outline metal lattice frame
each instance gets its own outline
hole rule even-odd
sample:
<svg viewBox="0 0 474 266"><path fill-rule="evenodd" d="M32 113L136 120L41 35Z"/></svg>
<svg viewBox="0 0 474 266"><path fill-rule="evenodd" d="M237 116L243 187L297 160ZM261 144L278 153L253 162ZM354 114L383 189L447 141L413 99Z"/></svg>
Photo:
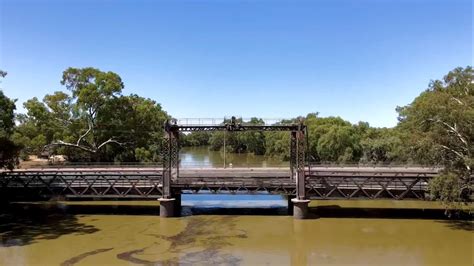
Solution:
<svg viewBox="0 0 474 266"><path fill-rule="evenodd" d="M213 126L203 125L194 126L190 125L175 125L174 127L178 128L178 130L183 132L206 131L210 132L217 131L269 131L267 132L289 131L296 130L298 125L237 125L234 127L230 128L229 125L217 125Z"/></svg>
<svg viewBox="0 0 474 266"><path fill-rule="evenodd" d="M291 131L290 150L290 166L291 178L296 184L296 197L301 200L306 199L305 178L305 166L306 160L305 153L306 145L305 132L304 127L300 126L297 131Z"/></svg>
<svg viewBox="0 0 474 266"><path fill-rule="evenodd" d="M190 193L197 194L195 193L228 194L270 194L293 195L297 192L293 182L287 178L276 178L264 180L255 178L229 181L225 178L202 178L193 180L184 178L180 178L179 182L174 185L184 193Z"/></svg>
<svg viewBox="0 0 474 266"><path fill-rule="evenodd" d="M295 181L297 175L296 166L298 162L297 145L297 138L296 131L292 131L291 133L290 142L290 167L291 179Z"/></svg>
<svg viewBox="0 0 474 266"><path fill-rule="evenodd" d="M77 197L94 198L158 198L162 196L162 172L160 168L152 171L148 170L130 171L105 171L103 170L93 171L25 171L5 172L0 174L0 190L3 195L8 195L9 199L18 197L29 198Z"/></svg>
<svg viewBox="0 0 474 266"><path fill-rule="evenodd" d="M76 170L63 169L51 170L20 170L0 172L0 196L14 199L19 197L28 198L49 198L58 196L94 198L158 198L164 195L162 180L165 172L160 168L146 168L140 169L124 168L122 169L98 169ZM439 173L437 169L400 169L396 170L357 168L353 169L335 168L330 169L314 167L306 168L305 187L305 197L327 199L333 198L354 199L362 198L369 199L390 198L398 200L408 198L424 200L428 181ZM192 170L183 172L181 177L173 182L173 189L181 190L185 193L242 193L253 194L264 193L290 195L296 195L298 191L295 181L289 178L291 172L279 169L241 172L237 169L202 169L198 171Z"/></svg>
<svg viewBox="0 0 474 266"><path fill-rule="evenodd" d="M306 178L306 187L307 193L310 197L326 199L331 198L342 198L346 199L365 198L371 199L388 198L399 200L406 198L410 198L423 200L428 187L428 181L438 173L434 172L416 172L412 173L402 172L385 172L381 171L377 172L350 171L334 172L321 172L313 171Z"/></svg>
<svg viewBox="0 0 474 266"><path fill-rule="evenodd" d="M172 127L168 121L165 125L165 130L166 130L164 138L163 149L162 148L163 154L163 198L171 198L172 194L171 187L173 182L176 181L179 175L179 152L180 148L179 141L179 131L176 127Z"/></svg>
<svg viewBox="0 0 474 266"><path fill-rule="evenodd" d="M305 132L304 130L301 126L297 132L297 163L296 167L297 175L296 184L297 198L302 200L306 199L305 178L305 158L306 160L305 153L306 148L305 145L306 144L305 137Z"/></svg>
<svg viewBox="0 0 474 266"><path fill-rule="evenodd" d="M179 173L179 132L208 131L286 131L291 131L290 156L290 171L291 173L290 180L296 183L296 192L295 194L298 199L306 199L305 178L305 167L306 159L305 155L306 143L305 135L306 127L301 120L299 124L281 125L251 125L243 123L238 123L234 116L228 123L216 125L178 125L177 120L165 121L165 136L163 152L164 171L163 178L163 198L172 198L172 188L178 179Z"/></svg>

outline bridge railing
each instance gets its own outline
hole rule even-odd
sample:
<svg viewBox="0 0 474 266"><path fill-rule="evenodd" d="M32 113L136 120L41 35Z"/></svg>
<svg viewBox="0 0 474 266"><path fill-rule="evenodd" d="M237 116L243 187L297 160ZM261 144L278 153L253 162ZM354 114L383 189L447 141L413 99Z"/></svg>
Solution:
<svg viewBox="0 0 474 266"><path fill-rule="evenodd" d="M163 166L162 162L145 162L141 163L133 162L122 162L118 163L104 162L53 162L44 163L40 162L36 163L30 162L26 165L21 165L18 169L28 170L33 169L55 170L60 169L73 169L78 170L97 169L101 169L105 170L110 169L131 169L135 168L139 169L154 168L162 168ZM0 168L0 173L2 170Z"/></svg>
<svg viewBox="0 0 474 266"><path fill-rule="evenodd" d="M323 163L309 162L306 167L325 168L336 168L340 169L349 168L378 168L382 169L384 168L389 169L393 168L404 169L431 169L439 171L443 167L435 166L430 166L418 164L409 164L387 163L375 163L377 164L369 163Z"/></svg>
<svg viewBox="0 0 474 266"><path fill-rule="evenodd" d="M259 168L263 169L268 168L274 168L289 169L290 166L289 163L268 163L264 162L262 163L244 162L228 163L224 164L224 162L217 162L213 163L205 162L201 163L189 162L181 162L179 166L181 170L182 169L187 169L191 168L196 169L196 168L201 169L219 169L246 168L250 168L252 169Z"/></svg>
<svg viewBox="0 0 474 266"><path fill-rule="evenodd" d="M223 125L226 121L230 121L232 117L226 117L222 118L176 118L176 125L187 126L214 126ZM280 118L259 118L259 122L264 122L259 124L268 126L272 125L281 124L285 124L283 121L291 121L290 119ZM245 118L237 117L238 123L241 123L243 125L250 124L252 118ZM291 123L286 123L287 125Z"/></svg>

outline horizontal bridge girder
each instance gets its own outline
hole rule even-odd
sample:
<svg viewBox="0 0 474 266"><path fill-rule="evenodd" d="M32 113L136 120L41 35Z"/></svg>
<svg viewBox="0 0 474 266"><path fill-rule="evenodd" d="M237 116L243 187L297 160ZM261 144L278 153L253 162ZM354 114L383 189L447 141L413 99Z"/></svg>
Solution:
<svg viewBox="0 0 474 266"><path fill-rule="evenodd" d="M231 168L229 169L181 169L179 178L228 178L230 179L235 178L290 178L290 173L289 169L273 168L266 169L250 168Z"/></svg>
<svg viewBox="0 0 474 266"><path fill-rule="evenodd" d="M175 130L184 132L203 131L237 131L235 132L242 131L295 131L301 129L301 125L238 125L231 127L224 125L171 125L169 130Z"/></svg>
<svg viewBox="0 0 474 266"><path fill-rule="evenodd" d="M12 196L31 196L46 197L60 196L84 198L88 197L111 198L156 198L163 195L163 168L156 168L120 168L102 169L98 168L82 169L69 169L65 168L49 169L31 169L0 172L0 194ZM305 169L304 187L307 195L312 198L367 198L371 199L382 198L392 198L396 199L411 198L423 199L429 180L437 174L437 169L422 168L324 168L309 167ZM228 169L218 168L191 168L180 170L178 178L171 181L171 189L190 191L194 193L201 191L209 191L213 193L258 193L262 192L275 194L294 195L296 188L295 180L291 178L291 174L289 168L232 168Z"/></svg>

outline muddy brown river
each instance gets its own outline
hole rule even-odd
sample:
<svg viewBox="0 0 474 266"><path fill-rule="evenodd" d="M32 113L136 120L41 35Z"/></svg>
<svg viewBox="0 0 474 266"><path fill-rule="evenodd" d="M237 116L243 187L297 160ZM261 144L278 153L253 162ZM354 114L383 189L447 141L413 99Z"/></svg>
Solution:
<svg viewBox="0 0 474 266"><path fill-rule="evenodd" d="M157 202L106 202L58 203L17 204L15 208L22 209L20 213L0 215L0 265L219 265L472 265L474 252L472 222L464 220L448 220L440 218L422 218L424 212L436 211L437 207L435 203L407 202L405 206L399 202L389 201L370 202L338 201L312 202L313 211L321 213L307 220L296 220L281 213L252 212L244 214L227 210L232 216L209 211L197 214L191 212L180 218L160 218L157 214ZM91 206L101 207L95 211L89 211ZM133 208L134 212L129 212L126 208ZM85 209L73 209L79 206Z"/></svg>

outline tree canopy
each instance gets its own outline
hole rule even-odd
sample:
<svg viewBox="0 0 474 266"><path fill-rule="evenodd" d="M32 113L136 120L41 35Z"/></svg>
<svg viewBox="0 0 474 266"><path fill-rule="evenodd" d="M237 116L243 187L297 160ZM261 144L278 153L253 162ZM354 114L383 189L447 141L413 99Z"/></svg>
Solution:
<svg viewBox="0 0 474 266"><path fill-rule="evenodd" d="M15 102L4 95L2 90L0 87L0 168L7 168L12 169L18 162L18 155L20 147L11 140L11 136L13 132L15 124L14 119ZM8 74L0 69L0 78L3 78Z"/></svg>
<svg viewBox="0 0 474 266"><path fill-rule="evenodd" d="M63 74L61 84L65 86L70 93L59 91L45 96L41 102L36 98L27 101L24 105L27 113L18 117L20 124L16 130L15 139L29 148L24 152L31 153L40 153L46 148L50 151L67 155L70 161L118 161L127 162L159 160L159 149L163 132L163 125L168 116L155 101L135 95L125 96L121 94L124 86L120 76L112 72L105 72L92 68L68 68Z"/></svg>
<svg viewBox="0 0 474 266"><path fill-rule="evenodd" d="M441 165L445 167L445 175L440 176L431 183L431 190L434 197L440 198L451 201L468 200L472 189L472 170L474 166L474 145L474 85L473 81L474 71L471 66L465 68L457 68L450 72L441 80L432 81L427 90L422 93L409 105L397 108L399 115L399 122L398 127L404 134L404 142L406 143L408 156L421 163L433 165Z"/></svg>

